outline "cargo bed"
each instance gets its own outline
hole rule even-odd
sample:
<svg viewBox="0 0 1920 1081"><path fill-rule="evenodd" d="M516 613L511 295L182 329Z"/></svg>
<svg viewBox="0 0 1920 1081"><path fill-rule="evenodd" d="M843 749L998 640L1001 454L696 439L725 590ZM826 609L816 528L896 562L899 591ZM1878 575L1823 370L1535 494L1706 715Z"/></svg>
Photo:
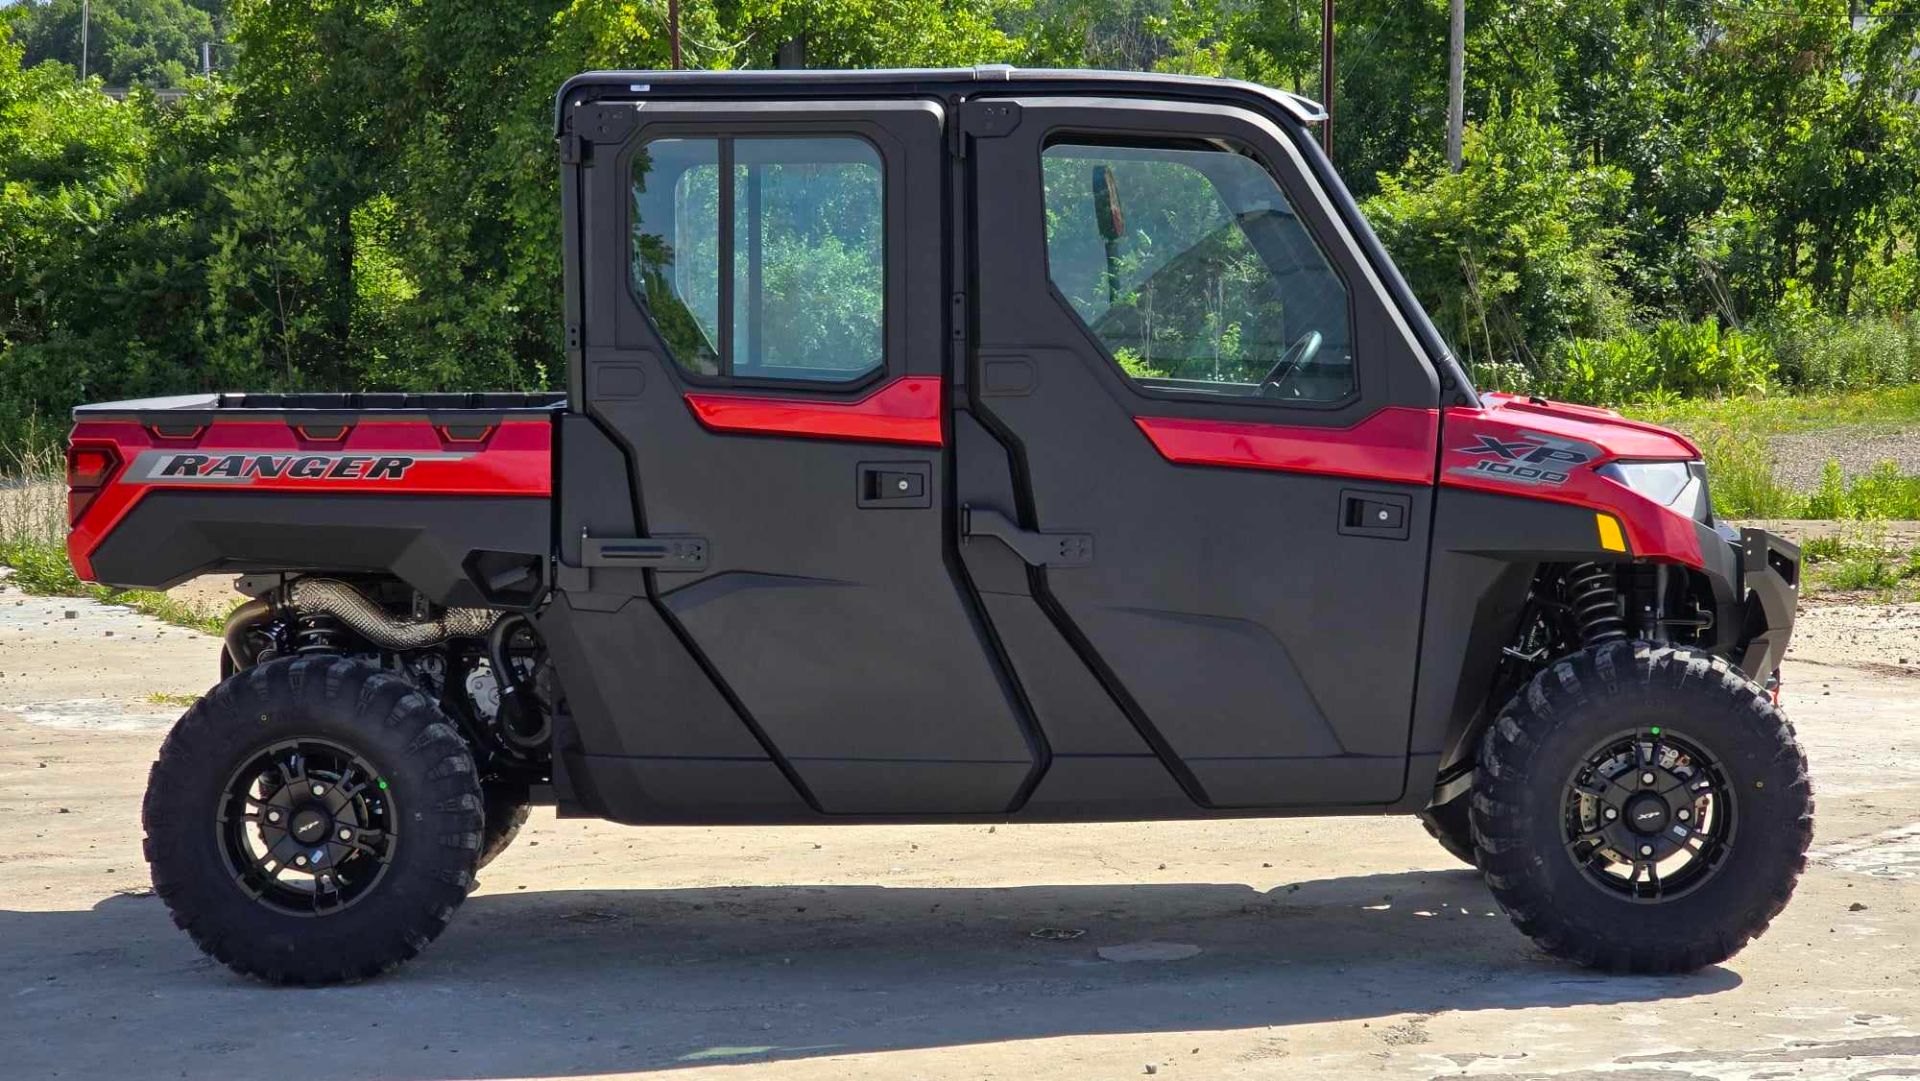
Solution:
<svg viewBox="0 0 1920 1081"><path fill-rule="evenodd" d="M521 603L543 579L551 538L553 420L566 401L555 393L235 393L174 396L86 405L75 410L70 459L71 513L70 558L82 577L118 585L160 588L205 573L320 568L396 573L440 604ZM510 590L488 587L512 579Z"/></svg>

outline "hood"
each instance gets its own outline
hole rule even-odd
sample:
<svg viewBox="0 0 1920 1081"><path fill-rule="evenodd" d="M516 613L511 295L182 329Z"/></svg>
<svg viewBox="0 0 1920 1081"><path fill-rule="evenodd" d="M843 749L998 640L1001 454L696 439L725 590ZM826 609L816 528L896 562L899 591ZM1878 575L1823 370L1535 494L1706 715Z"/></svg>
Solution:
<svg viewBox="0 0 1920 1081"><path fill-rule="evenodd" d="M1699 448L1687 438L1668 428L1629 419L1614 410L1504 393L1482 393L1480 409L1458 408L1447 411L1451 420L1462 413L1483 419L1496 427L1533 432L1586 444L1601 451L1601 456L1587 464L1600 464L1607 460L1692 460L1702 457Z"/></svg>

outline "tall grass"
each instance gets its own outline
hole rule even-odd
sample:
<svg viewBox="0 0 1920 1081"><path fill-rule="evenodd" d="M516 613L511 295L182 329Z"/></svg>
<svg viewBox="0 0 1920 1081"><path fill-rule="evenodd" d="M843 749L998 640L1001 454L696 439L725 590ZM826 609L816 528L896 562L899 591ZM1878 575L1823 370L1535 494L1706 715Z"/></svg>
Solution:
<svg viewBox="0 0 1920 1081"><path fill-rule="evenodd" d="M1717 514L1733 518L1789 518L1801 516L1805 501L1804 496L1787 488L1777 480L1773 455L1765 439L1749 432L1726 428L1713 427L1692 433L1708 465L1709 486Z"/></svg>
<svg viewBox="0 0 1920 1081"><path fill-rule="evenodd" d="M1760 436L1834 428L1838 425L1920 426L1920 384L1849 392L1792 394L1782 393L1734 398L1707 398L1644 400L1622 405L1623 411L1634 418L1679 428L1691 434L1710 428L1734 428Z"/></svg>
<svg viewBox="0 0 1920 1081"><path fill-rule="evenodd" d="M64 459L57 447L43 443L28 449L12 451L0 459L0 563L12 568L11 584L28 592L40 594L83 595L85 586L74 573L63 546L67 525L66 496L64 484Z"/></svg>
<svg viewBox="0 0 1920 1081"><path fill-rule="evenodd" d="M222 629L228 611L195 606L159 591L123 590L82 582L74 572L64 546L67 522L63 453L58 445L43 442L33 449L11 452L0 458L0 564L12 569L8 583L31 594L88 597L106 603L122 605L177 625L217 633Z"/></svg>
<svg viewBox="0 0 1920 1081"><path fill-rule="evenodd" d="M1839 317L1800 311L1745 329L1722 327L1716 319L1697 321L1666 319L1603 338L1566 338L1548 345L1537 362L1475 365L1475 383L1489 389L1530 393L1590 404L1615 405L1777 393L1830 393L1920 384L1920 320L1904 315L1867 314Z"/></svg>
<svg viewBox="0 0 1920 1081"><path fill-rule="evenodd" d="M1732 519L1780 518L1827 519L1863 521L1920 519L1920 476L1901 473L1893 462L1884 462L1864 474L1848 479L1837 461L1826 462L1819 485L1812 491L1797 491L1782 484L1776 476L1774 459L1764 435L1752 431L1710 424L1690 432L1705 459L1716 512Z"/></svg>
<svg viewBox="0 0 1920 1081"><path fill-rule="evenodd" d="M38 448L0 453L0 546L56 544L63 538L67 525L64 480L64 460L58 447L43 444Z"/></svg>
<svg viewBox="0 0 1920 1081"><path fill-rule="evenodd" d="M1842 318L1801 313L1775 319L1762 331L1777 364L1779 381L1794 390L1831 391L1920 383L1920 326L1910 317L1895 315L1859 315Z"/></svg>
<svg viewBox="0 0 1920 1081"><path fill-rule="evenodd" d="M1850 479L1845 478L1838 462L1828 461L1825 467L1820 485L1806 497L1803 516L1811 518L1866 520L1920 520L1920 476L1902 474L1894 462L1883 462L1864 474Z"/></svg>
<svg viewBox="0 0 1920 1081"><path fill-rule="evenodd" d="M1723 330L1716 321L1662 320L1645 332L1635 330L1607 339L1569 339L1550 351L1540 376L1541 388L1550 395L1583 402L1618 402L1647 397L1739 395L1766 391L1776 368L1769 345L1763 338L1737 330Z"/></svg>
<svg viewBox="0 0 1920 1081"><path fill-rule="evenodd" d="M1804 596L1812 596L1842 592L1871 592L1886 601L1910 599L1920 584L1920 548L1892 542L1883 523L1871 521L1805 539L1801 545L1805 563Z"/></svg>

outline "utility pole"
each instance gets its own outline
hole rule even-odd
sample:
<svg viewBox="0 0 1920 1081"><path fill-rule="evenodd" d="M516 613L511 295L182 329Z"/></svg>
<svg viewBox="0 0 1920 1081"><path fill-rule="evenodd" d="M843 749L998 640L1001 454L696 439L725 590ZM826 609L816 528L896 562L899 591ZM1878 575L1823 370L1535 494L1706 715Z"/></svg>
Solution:
<svg viewBox="0 0 1920 1081"><path fill-rule="evenodd" d="M806 67L807 39L804 31L780 45L776 51L774 67L778 69L802 69Z"/></svg>
<svg viewBox="0 0 1920 1081"><path fill-rule="evenodd" d="M82 82L86 81L88 70L89 32L88 28L90 11L89 0L82 0L81 11L80 38L80 54L79 75Z"/></svg>
<svg viewBox="0 0 1920 1081"><path fill-rule="evenodd" d="M1335 0L1322 0L1322 40L1321 95L1326 117L1321 126L1321 138L1323 151L1331 160L1333 153L1333 137L1335 82L1334 38L1335 14Z"/></svg>
<svg viewBox="0 0 1920 1081"><path fill-rule="evenodd" d="M682 65L680 22L680 0L669 0L668 8L669 14L669 29L671 48L671 66L673 70L680 70Z"/></svg>
<svg viewBox="0 0 1920 1081"><path fill-rule="evenodd" d="M1465 19L1464 0L1450 0L1450 16L1446 151L1450 171L1457 173L1463 168L1464 80Z"/></svg>

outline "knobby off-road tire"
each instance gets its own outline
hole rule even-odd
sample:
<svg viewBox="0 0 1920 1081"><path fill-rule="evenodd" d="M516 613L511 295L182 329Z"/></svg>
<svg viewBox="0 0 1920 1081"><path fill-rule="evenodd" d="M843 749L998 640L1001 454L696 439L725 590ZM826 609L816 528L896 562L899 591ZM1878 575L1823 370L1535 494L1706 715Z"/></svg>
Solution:
<svg viewBox="0 0 1920 1081"><path fill-rule="evenodd" d="M246 670L219 685L187 711L166 739L151 773L143 808L146 853L157 893L200 949L239 972L274 983L327 984L370 978L412 957L442 931L473 884L483 821L480 788L468 747L437 706L410 683L362 661L318 655L275 660ZM290 846L275 872L247 863L243 835L264 836L269 815ZM328 866L337 888L323 893L312 867ZM309 900L294 862L308 865ZM336 815L316 829L313 817L330 807ZM271 792L277 803L234 794Z"/></svg>
<svg viewBox="0 0 1920 1081"><path fill-rule="evenodd" d="M1470 794L1420 812L1417 816L1428 833L1445 851L1469 866L1476 866L1477 857L1472 832L1470 812L1471 798Z"/></svg>
<svg viewBox="0 0 1920 1081"><path fill-rule="evenodd" d="M492 780L483 783L484 826L477 867L484 868L511 844L527 821L530 813L530 791L526 784L512 781Z"/></svg>
<svg viewBox="0 0 1920 1081"><path fill-rule="evenodd" d="M1549 953L1593 968L1650 974L1687 972L1725 960L1763 932L1791 897L1811 839L1813 804L1805 757L1789 724L1762 688L1717 657L1642 642L1616 642L1573 654L1542 671L1504 708L1482 739L1471 809L1478 860L1493 894L1518 928ZM1601 851L1584 827L1618 805L1611 822L1646 822L1648 847L1672 843L1667 834L1676 827L1723 835L1699 850L1717 857L1652 883L1636 867L1631 888L1597 870L1612 857L1583 860L1578 854ZM1623 748L1610 762L1637 761L1610 781L1587 766L1610 748ZM1591 839L1569 845L1568 837L1584 834Z"/></svg>

